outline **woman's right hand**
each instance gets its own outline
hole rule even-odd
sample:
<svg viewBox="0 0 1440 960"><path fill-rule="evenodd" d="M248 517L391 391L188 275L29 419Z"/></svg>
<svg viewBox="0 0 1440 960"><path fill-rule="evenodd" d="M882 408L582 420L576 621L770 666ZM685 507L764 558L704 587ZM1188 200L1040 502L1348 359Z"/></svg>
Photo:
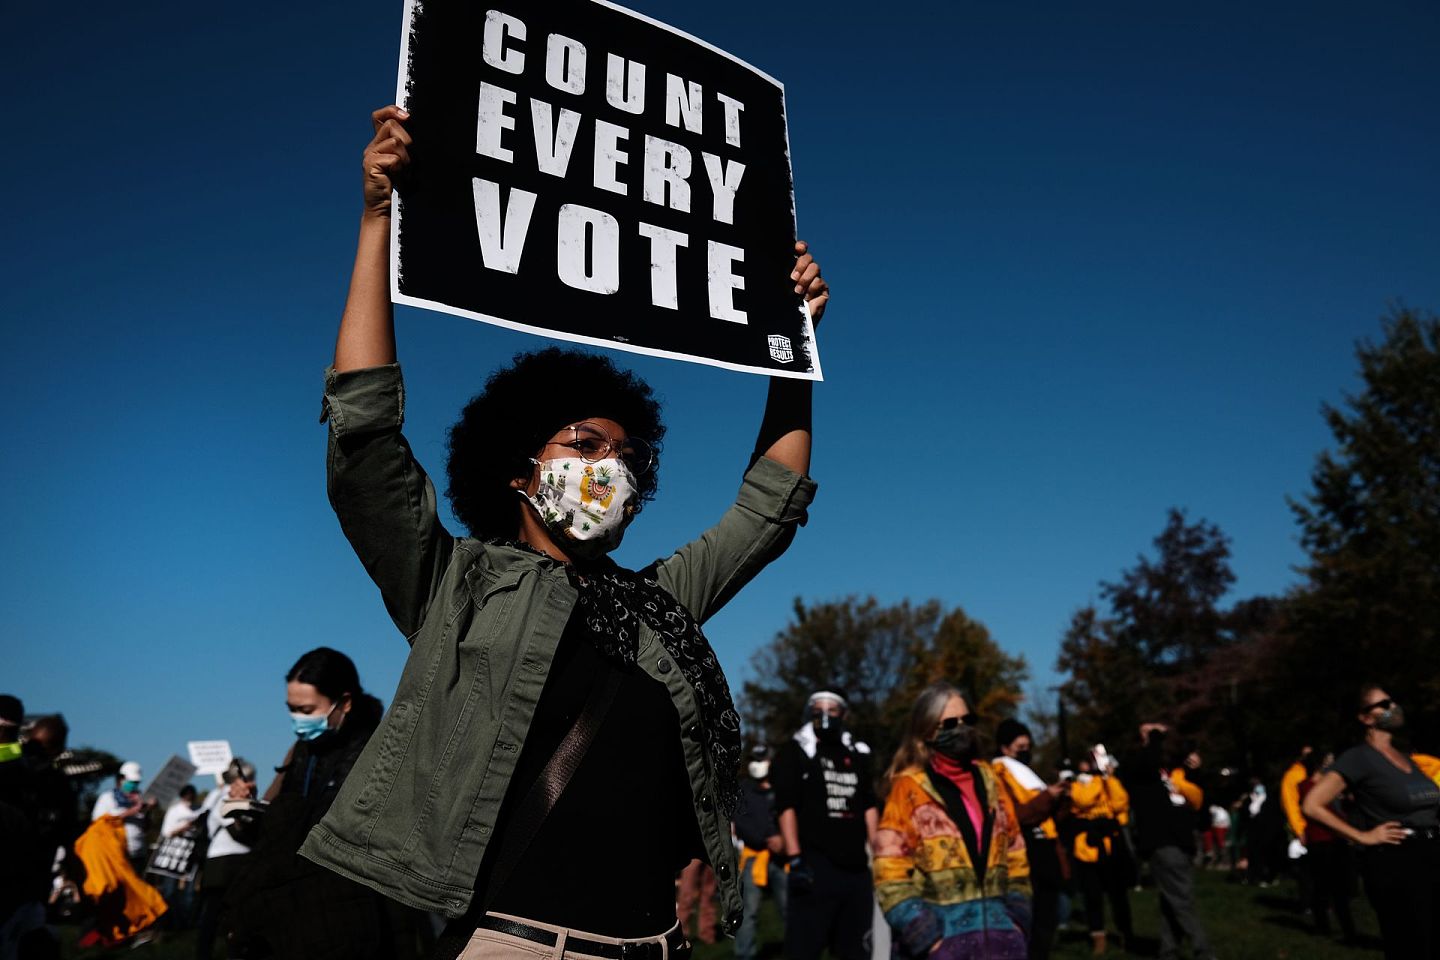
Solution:
<svg viewBox="0 0 1440 960"><path fill-rule="evenodd" d="M1359 841L1362 845L1368 846L1400 844L1408 835L1407 830L1397 822L1391 821L1379 825L1360 834Z"/></svg>
<svg viewBox="0 0 1440 960"><path fill-rule="evenodd" d="M363 174L364 216L368 218L388 219L390 215L392 190L395 178L411 163L408 148L412 140L402 123L410 118L407 112L392 104L372 112L374 137L365 149L362 160Z"/></svg>

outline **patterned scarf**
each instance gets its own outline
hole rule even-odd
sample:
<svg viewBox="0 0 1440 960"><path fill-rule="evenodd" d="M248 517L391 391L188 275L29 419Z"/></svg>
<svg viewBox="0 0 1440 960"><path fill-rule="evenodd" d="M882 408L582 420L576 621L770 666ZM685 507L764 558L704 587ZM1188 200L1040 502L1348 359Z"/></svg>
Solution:
<svg viewBox="0 0 1440 960"><path fill-rule="evenodd" d="M653 630L693 690L702 720L703 739L717 783L717 802L725 816L733 817L739 798L737 772L741 757L740 720L725 676L711 645L688 610L657 582L655 564L633 573L610 564L607 569L579 572L567 566L570 579L579 592L578 607L599 653L622 664L636 664L639 646L638 623L643 623Z"/></svg>

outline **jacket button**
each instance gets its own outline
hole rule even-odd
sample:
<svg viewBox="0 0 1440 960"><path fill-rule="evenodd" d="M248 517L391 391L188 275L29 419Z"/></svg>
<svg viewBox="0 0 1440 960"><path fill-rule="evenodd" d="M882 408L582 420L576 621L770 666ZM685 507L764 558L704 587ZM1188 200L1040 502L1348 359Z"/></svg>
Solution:
<svg viewBox="0 0 1440 960"><path fill-rule="evenodd" d="M729 865L722 863L716 870L716 872L721 879L728 879L730 871Z"/></svg>
<svg viewBox="0 0 1440 960"><path fill-rule="evenodd" d="M699 802L702 809L708 812L712 809L713 805L711 799L708 795L702 795Z"/></svg>
<svg viewBox="0 0 1440 960"><path fill-rule="evenodd" d="M669 672L671 668L671 662L667 659L662 659L658 662L657 667L658 671L663 674Z"/></svg>

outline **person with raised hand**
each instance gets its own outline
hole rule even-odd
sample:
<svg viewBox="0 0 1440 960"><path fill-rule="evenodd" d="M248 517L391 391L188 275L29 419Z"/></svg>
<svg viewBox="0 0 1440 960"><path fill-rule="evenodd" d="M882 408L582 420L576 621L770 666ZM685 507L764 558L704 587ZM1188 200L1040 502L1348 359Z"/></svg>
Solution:
<svg viewBox="0 0 1440 960"><path fill-rule="evenodd" d="M664 420L648 385L597 354L552 348L522 355L492 374L450 431L446 495L469 536L456 537L440 523L435 489L402 435L404 402L387 280L392 186L406 174L414 144L400 107L375 111L372 139L363 156L364 200L356 258L332 366L325 376L324 417L330 422L327 486L342 527L411 650L391 706L329 810L303 845L301 854L406 904L448 916L441 956L527 958L564 940L568 953L680 957L689 951L675 919L674 874L694 857L708 861L717 872L725 931L740 923L741 899L729 826L739 791L740 729L728 683L700 626L789 545L812 500L810 383L773 377L758 437L735 502L714 526L666 558L632 572L608 557L656 490ZM830 292L807 245L797 242L790 279L818 321ZM614 856L615 837L626 837L624 858Z"/></svg>

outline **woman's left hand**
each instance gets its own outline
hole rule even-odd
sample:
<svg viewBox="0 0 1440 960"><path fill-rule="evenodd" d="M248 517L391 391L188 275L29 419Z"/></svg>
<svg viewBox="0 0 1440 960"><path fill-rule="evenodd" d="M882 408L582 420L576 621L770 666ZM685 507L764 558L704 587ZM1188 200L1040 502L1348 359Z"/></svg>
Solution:
<svg viewBox="0 0 1440 960"><path fill-rule="evenodd" d="M802 295L809 304L812 321L817 325L826 308L830 294L829 285L821 275L820 266L808 251L808 244L803 241L797 241L795 248L797 260L790 278L795 282L795 292Z"/></svg>

